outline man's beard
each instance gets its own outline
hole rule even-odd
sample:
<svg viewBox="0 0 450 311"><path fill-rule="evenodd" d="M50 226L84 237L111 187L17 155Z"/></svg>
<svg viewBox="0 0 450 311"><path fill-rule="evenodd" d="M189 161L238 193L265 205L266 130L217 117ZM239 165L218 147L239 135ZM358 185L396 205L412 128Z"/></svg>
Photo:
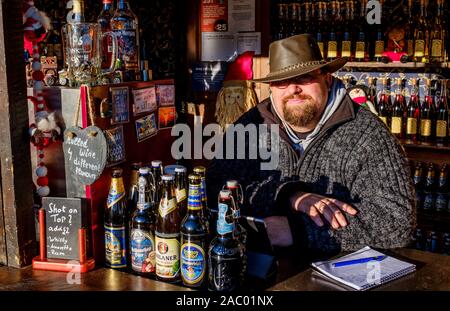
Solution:
<svg viewBox="0 0 450 311"><path fill-rule="evenodd" d="M297 127L304 127L310 124L315 118L317 114L317 106L314 101L310 96L294 94L283 99L283 113L285 121L291 125ZM291 99L299 99L303 101L300 105L288 105L288 101Z"/></svg>

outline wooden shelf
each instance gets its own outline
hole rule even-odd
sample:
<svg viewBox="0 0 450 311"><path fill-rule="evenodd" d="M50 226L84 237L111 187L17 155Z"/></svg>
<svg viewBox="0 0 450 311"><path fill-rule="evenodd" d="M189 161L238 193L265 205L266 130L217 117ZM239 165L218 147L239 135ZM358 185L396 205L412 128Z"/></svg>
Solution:
<svg viewBox="0 0 450 311"><path fill-rule="evenodd" d="M409 62L405 63L397 62L387 63L387 64L380 62L347 62L344 68L354 68L377 69L393 69L397 68L404 69L446 69L450 68L450 63L429 63Z"/></svg>
<svg viewBox="0 0 450 311"><path fill-rule="evenodd" d="M450 147L449 143L448 143L444 145L437 145L436 143L432 142L428 143L418 142L414 142L403 139L400 141L403 146L407 148L413 148L426 150L435 151L450 151Z"/></svg>

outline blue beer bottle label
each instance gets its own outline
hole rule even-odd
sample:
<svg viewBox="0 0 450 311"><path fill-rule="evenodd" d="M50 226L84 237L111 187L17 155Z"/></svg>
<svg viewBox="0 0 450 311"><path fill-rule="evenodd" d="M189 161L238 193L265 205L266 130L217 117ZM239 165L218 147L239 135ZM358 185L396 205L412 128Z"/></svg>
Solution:
<svg viewBox="0 0 450 311"><path fill-rule="evenodd" d="M225 235L225 234L233 232L234 228L234 222L230 223L226 222L226 213L228 210L228 205L223 203L219 203L218 205L219 213L217 223L217 230L218 234Z"/></svg>
<svg viewBox="0 0 450 311"><path fill-rule="evenodd" d="M150 273L155 272L156 261L155 257L154 238L151 232L144 231L139 229L133 229L131 235L131 260L132 270L143 273Z"/></svg>
<svg viewBox="0 0 450 311"><path fill-rule="evenodd" d="M115 228L105 225L105 242L106 258L106 262L110 267L115 268L122 268L126 267L126 260L125 237L125 227L121 227Z"/></svg>
<svg viewBox="0 0 450 311"><path fill-rule="evenodd" d="M196 185L189 185L188 202L188 209L193 210L198 210L202 209L202 192L200 188Z"/></svg>
<svg viewBox="0 0 450 311"><path fill-rule="evenodd" d="M202 247L196 244L190 243L186 243L181 246L181 273L183 280L186 284L195 284L200 283L203 279L205 275L206 266L206 262L205 253Z"/></svg>

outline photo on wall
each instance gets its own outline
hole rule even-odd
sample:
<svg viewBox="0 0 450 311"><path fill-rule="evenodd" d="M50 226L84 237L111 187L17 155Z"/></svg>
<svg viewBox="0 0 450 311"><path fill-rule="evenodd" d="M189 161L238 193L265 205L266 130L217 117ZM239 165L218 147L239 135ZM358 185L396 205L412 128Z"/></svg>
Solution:
<svg viewBox="0 0 450 311"><path fill-rule="evenodd" d="M170 107L160 107L158 111L159 121L159 129L170 128L171 128L175 125L176 117L176 110L174 106Z"/></svg>
<svg viewBox="0 0 450 311"><path fill-rule="evenodd" d="M134 116L146 113L155 111L157 108L156 90L155 86L145 88L132 90L133 100L133 114Z"/></svg>
<svg viewBox="0 0 450 311"><path fill-rule="evenodd" d="M126 159L126 153L123 126L119 126L114 128L104 130L104 132L107 144L107 162L106 166L110 166L118 164L124 162Z"/></svg>
<svg viewBox="0 0 450 311"><path fill-rule="evenodd" d="M112 110L112 115L111 124L115 124L126 123L130 121L129 102L129 91L128 87L111 87L110 90L111 94Z"/></svg>
<svg viewBox="0 0 450 311"><path fill-rule="evenodd" d="M175 86L173 85L157 85L157 94L158 102L159 106L171 106L175 105Z"/></svg>
<svg viewBox="0 0 450 311"><path fill-rule="evenodd" d="M137 142L141 142L157 134L158 130L156 122L155 112L151 114L136 120L135 123Z"/></svg>

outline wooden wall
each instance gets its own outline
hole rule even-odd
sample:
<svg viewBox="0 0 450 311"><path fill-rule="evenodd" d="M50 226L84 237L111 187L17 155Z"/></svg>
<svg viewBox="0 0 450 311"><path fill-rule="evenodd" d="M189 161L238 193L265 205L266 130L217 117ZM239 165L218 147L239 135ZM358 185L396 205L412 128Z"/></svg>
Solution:
<svg viewBox="0 0 450 311"><path fill-rule="evenodd" d="M0 150L1 192L2 198L0 206L0 263L15 267L21 267L29 264L36 251L35 238L35 232L32 207L32 198L33 188L31 176L30 151L28 135L28 117L24 69L22 21L21 7L22 1L12 0L2 0L0 8Z"/></svg>

